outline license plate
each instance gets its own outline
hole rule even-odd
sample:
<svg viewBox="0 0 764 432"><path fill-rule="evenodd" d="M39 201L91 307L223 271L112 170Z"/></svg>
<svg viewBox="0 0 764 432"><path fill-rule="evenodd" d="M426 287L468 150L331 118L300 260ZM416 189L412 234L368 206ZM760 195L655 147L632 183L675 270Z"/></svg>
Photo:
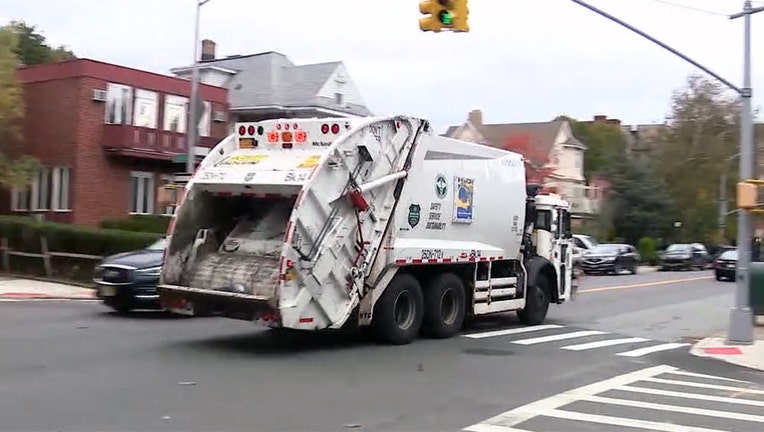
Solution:
<svg viewBox="0 0 764 432"><path fill-rule="evenodd" d="M117 288L113 286L101 286L99 289L101 296L108 297L112 297L117 295Z"/></svg>

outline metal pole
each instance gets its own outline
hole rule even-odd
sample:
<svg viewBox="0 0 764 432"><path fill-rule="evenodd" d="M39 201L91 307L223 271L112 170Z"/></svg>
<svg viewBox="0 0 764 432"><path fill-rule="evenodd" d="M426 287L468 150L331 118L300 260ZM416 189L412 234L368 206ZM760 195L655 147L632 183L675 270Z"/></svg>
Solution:
<svg viewBox="0 0 764 432"><path fill-rule="evenodd" d="M631 25L581 0L569 0L620 25L676 55L719 81L740 94L742 101L741 126L740 169L740 180L749 179L753 174L754 152L753 143L753 123L751 105L752 90L750 81L751 69L750 20L751 15L764 11L764 7L752 8L750 0L745 0L743 12L731 15L730 19L744 17L745 21L744 32L744 68L743 87L739 88L724 78L675 49ZM737 245L739 253L737 273L737 281L735 305L731 312L728 333L728 342L742 344L753 344L753 315L749 306L748 291L748 278L749 274L752 230L752 223L749 212L743 211L738 211L738 222Z"/></svg>
<svg viewBox="0 0 764 432"><path fill-rule="evenodd" d="M750 212L740 210L738 214L737 243L738 253L735 305L731 311L727 338L730 343L747 344L752 344L754 327L753 316L749 302L749 281L751 257L752 221ZM743 73L743 85L740 92L742 105L741 118L741 134L739 172L740 180L753 178L754 165L753 125L751 77L751 15L764 9L762 8L753 9L750 0L745 0L743 12L729 17L733 19L742 16L744 20L744 50Z"/></svg>
<svg viewBox="0 0 764 432"><path fill-rule="evenodd" d="M186 173L193 173L195 168L195 149L197 144L199 119L197 117L198 104L199 80L198 60L199 52L199 37L200 17L201 7L210 0L197 0L195 23L192 71L191 83L190 102L187 129L187 150Z"/></svg>
<svg viewBox="0 0 764 432"><path fill-rule="evenodd" d="M724 242L726 235L726 229L727 205L727 196L726 192L727 186L727 175L725 171L720 177L719 188L719 218L718 222L719 236L720 242Z"/></svg>

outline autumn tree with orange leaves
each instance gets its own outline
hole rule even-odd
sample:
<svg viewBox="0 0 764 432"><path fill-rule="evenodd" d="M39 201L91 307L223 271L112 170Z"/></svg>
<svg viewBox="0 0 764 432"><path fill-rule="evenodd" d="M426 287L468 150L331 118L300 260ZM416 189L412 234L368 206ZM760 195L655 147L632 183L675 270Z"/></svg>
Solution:
<svg viewBox="0 0 764 432"><path fill-rule="evenodd" d="M547 178L553 174L556 169L548 165L550 155L537 147L531 145L531 140L530 133L521 133L508 136L502 148L506 150L521 154L525 158L526 176L526 183L545 184Z"/></svg>

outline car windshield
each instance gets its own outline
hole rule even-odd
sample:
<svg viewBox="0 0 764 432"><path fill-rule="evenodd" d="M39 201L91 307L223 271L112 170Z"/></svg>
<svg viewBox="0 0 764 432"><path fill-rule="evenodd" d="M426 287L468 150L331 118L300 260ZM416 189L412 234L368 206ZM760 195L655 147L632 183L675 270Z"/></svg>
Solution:
<svg viewBox="0 0 764 432"><path fill-rule="evenodd" d="M720 255L719 259L726 260L735 260L735 262L738 258L738 254L737 250L727 250Z"/></svg>
<svg viewBox="0 0 764 432"><path fill-rule="evenodd" d="M674 244L669 246L666 250L666 252L684 252L689 253L691 249L689 245L683 244Z"/></svg>
<svg viewBox="0 0 764 432"><path fill-rule="evenodd" d="M616 254L624 245L604 244L600 244L590 249L591 254Z"/></svg>
<svg viewBox="0 0 764 432"><path fill-rule="evenodd" d="M578 237L579 237L587 242L592 246L597 246L599 245L598 241L594 238L590 236L586 235L578 235Z"/></svg>
<svg viewBox="0 0 764 432"><path fill-rule="evenodd" d="M168 239L167 237L163 237L147 247L146 249L149 250L153 250L162 251L166 249L168 243Z"/></svg>

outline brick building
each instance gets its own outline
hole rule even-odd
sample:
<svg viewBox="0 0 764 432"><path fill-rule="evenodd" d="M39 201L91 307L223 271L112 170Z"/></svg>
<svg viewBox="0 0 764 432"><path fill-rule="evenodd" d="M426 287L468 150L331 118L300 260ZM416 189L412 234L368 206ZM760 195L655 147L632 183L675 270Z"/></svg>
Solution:
<svg viewBox="0 0 764 432"><path fill-rule="evenodd" d="M38 159L42 167L30 189L4 192L0 204L3 213L20 214L38 214L51 221L95 225L106 219L120 219L132 214L166 214L168 209L159 208L155 199L156 188L163 182L170 182L172 173L186 171L183 164L173 163L173 157L186 152L186 135L190 83L186 80L86 59L77 59L63 62L21 68L17 75L23 87L25 108L23 152ZM228 96L227 89L200 84L200 97L204 111L201 117L199 147L211 147L228 134Z"/></svg>

